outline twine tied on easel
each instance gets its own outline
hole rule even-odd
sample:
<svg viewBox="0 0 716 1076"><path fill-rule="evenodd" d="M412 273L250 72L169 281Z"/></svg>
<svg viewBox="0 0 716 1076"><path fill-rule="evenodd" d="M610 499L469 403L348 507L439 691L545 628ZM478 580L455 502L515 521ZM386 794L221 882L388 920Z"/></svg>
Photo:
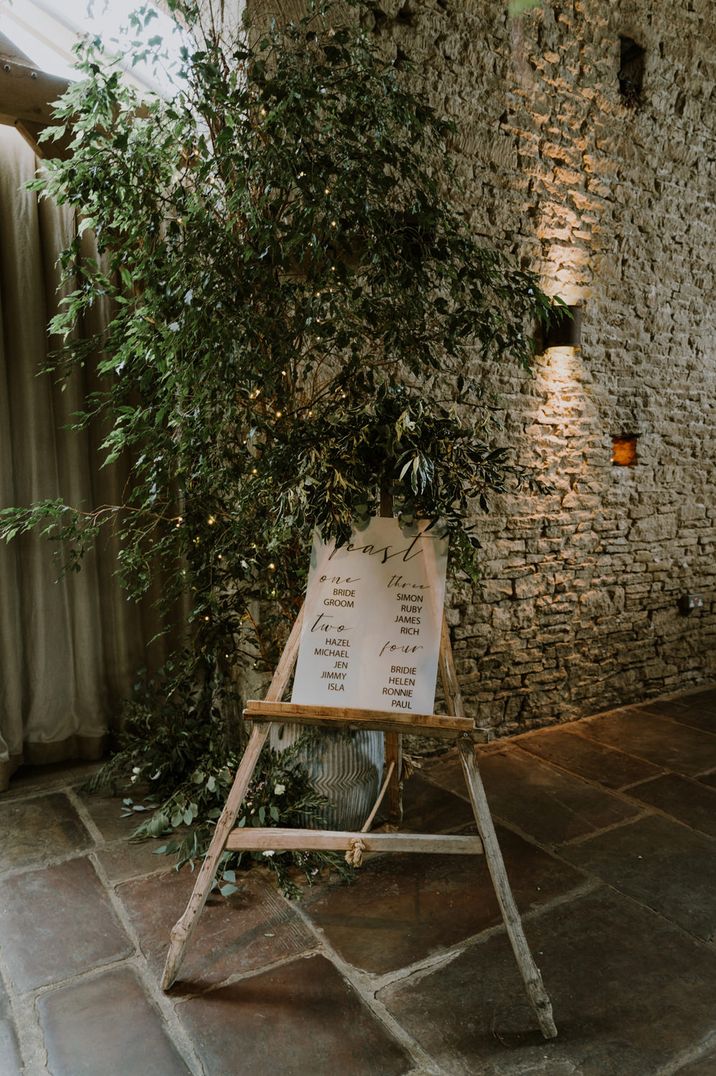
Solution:
<svg viewBox="0 0 716 1076"><path fill-rule="evenodd" d="M350 840L345 856L345 860L351 867L358 868L362 865L363 859L363 855L366 849L366 844L359 838L357 837ZM368 833L387 790L396 763L391 762L388 768L383 784L373 808L370 814L362 828L361 833Z"/></svg>
<svg viewBox="0 0 716 1076"><path fill-rule="evenodd" d="M344 858L348 864L354 868L358 868L362 865L363 859L363 854L366 848L365 842L358 838L354 838L350 842Z"/></svg>

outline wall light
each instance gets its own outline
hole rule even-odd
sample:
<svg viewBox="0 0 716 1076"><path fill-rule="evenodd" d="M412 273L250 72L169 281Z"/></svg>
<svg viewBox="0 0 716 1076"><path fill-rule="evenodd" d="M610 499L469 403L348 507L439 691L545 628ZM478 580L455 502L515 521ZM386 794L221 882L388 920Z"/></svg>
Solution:
<svg viewBox="0 0 716 1076"><path fill-rule="evenodd" d="M581 305L569 305L565 307L553 306L547 325L542 329L542 348L543 352L552 348L565 347L581 348L582 310Z"/></svg>

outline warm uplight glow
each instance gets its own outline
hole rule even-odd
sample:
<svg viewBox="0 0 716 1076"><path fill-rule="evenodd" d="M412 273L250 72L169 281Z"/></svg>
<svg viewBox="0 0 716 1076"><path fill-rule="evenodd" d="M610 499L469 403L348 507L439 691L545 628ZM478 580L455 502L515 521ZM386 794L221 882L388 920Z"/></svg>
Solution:
<svg viewBox="0 0 716 1076"><path fill-rule="evenodd" d="M547 354L547 362L540 364L541 372L551 382L556 384L569 382L572 378L578 351L577 347L551 347Z"/></svg>
<svg viewBox="0 0 716 1076"><path fill-rule="evenodd" d="M573 421L578 420L585 410L585 396L582 382L589 379L583 362L581 349L573 347L553 347L538 358L534 368L536 393L542 398L541 412L537 420L539 424L551 428L554 433L557 426L564 424L567 428Z"/></svg>
<svg viewBox="0 0 716 1076"><path fill-rule="evenodd" d="M634 466L637 461L637 440L636 436L621 436L612 438L612 463L616 466Z"/></svg>

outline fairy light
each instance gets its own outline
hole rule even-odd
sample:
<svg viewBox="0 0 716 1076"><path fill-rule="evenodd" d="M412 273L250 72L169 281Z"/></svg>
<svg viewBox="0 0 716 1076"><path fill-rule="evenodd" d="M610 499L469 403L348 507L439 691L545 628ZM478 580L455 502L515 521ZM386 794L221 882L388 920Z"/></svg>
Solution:
<svg viewBox="0 0 716 1076"><path fill-rule="evenodd" d="M269 570L273 571L276 570L276 566L275 563L271 562L268 566Z"/></svg>
<svg viewBox="0 0 716 1076"><path fill-rule="evenodd" d="M207 521L210 526L215 525L216 521L215 517L212 515L210 515Z"/></svg>
<svg viewBox="0 0 716 1076"><path fill-rule="evenodd" d="M282 417L282 413L280 410L275 412L275 416L278 420L279 419Z"/></svg>

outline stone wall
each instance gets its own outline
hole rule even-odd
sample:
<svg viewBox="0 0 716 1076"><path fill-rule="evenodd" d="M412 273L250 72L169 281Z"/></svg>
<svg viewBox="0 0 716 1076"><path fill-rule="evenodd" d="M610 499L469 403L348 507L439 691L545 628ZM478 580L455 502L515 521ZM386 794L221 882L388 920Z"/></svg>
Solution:
<svg viewBox="0 0 716 1076"><path fill-rule="evenodd" d="M478 592L455 592L450 613L460 671L472 712L505 731L577 716L716 678L716 497L716 235L713 218L716 184L716 28L711 0L567 0L550 2L513 20L500 0L382 0L370 18L400 65L406 56L417 62L429 96L458 124L456 149L468 189L473 229L539 272L546 290L583 305L583 350L555 349L539 359L531 379L506 369L498 384L504 406L504 441L518 445L520 457L554 485L551 495L510 495L479 521L484 545L484 583ZM620 35L632 38L646 49L642 99L629 107L619 90ZM637 435L637 465L612 465L612 438ZM687 592L703 596L705 609L683 616L676 603Z"/></svg>

